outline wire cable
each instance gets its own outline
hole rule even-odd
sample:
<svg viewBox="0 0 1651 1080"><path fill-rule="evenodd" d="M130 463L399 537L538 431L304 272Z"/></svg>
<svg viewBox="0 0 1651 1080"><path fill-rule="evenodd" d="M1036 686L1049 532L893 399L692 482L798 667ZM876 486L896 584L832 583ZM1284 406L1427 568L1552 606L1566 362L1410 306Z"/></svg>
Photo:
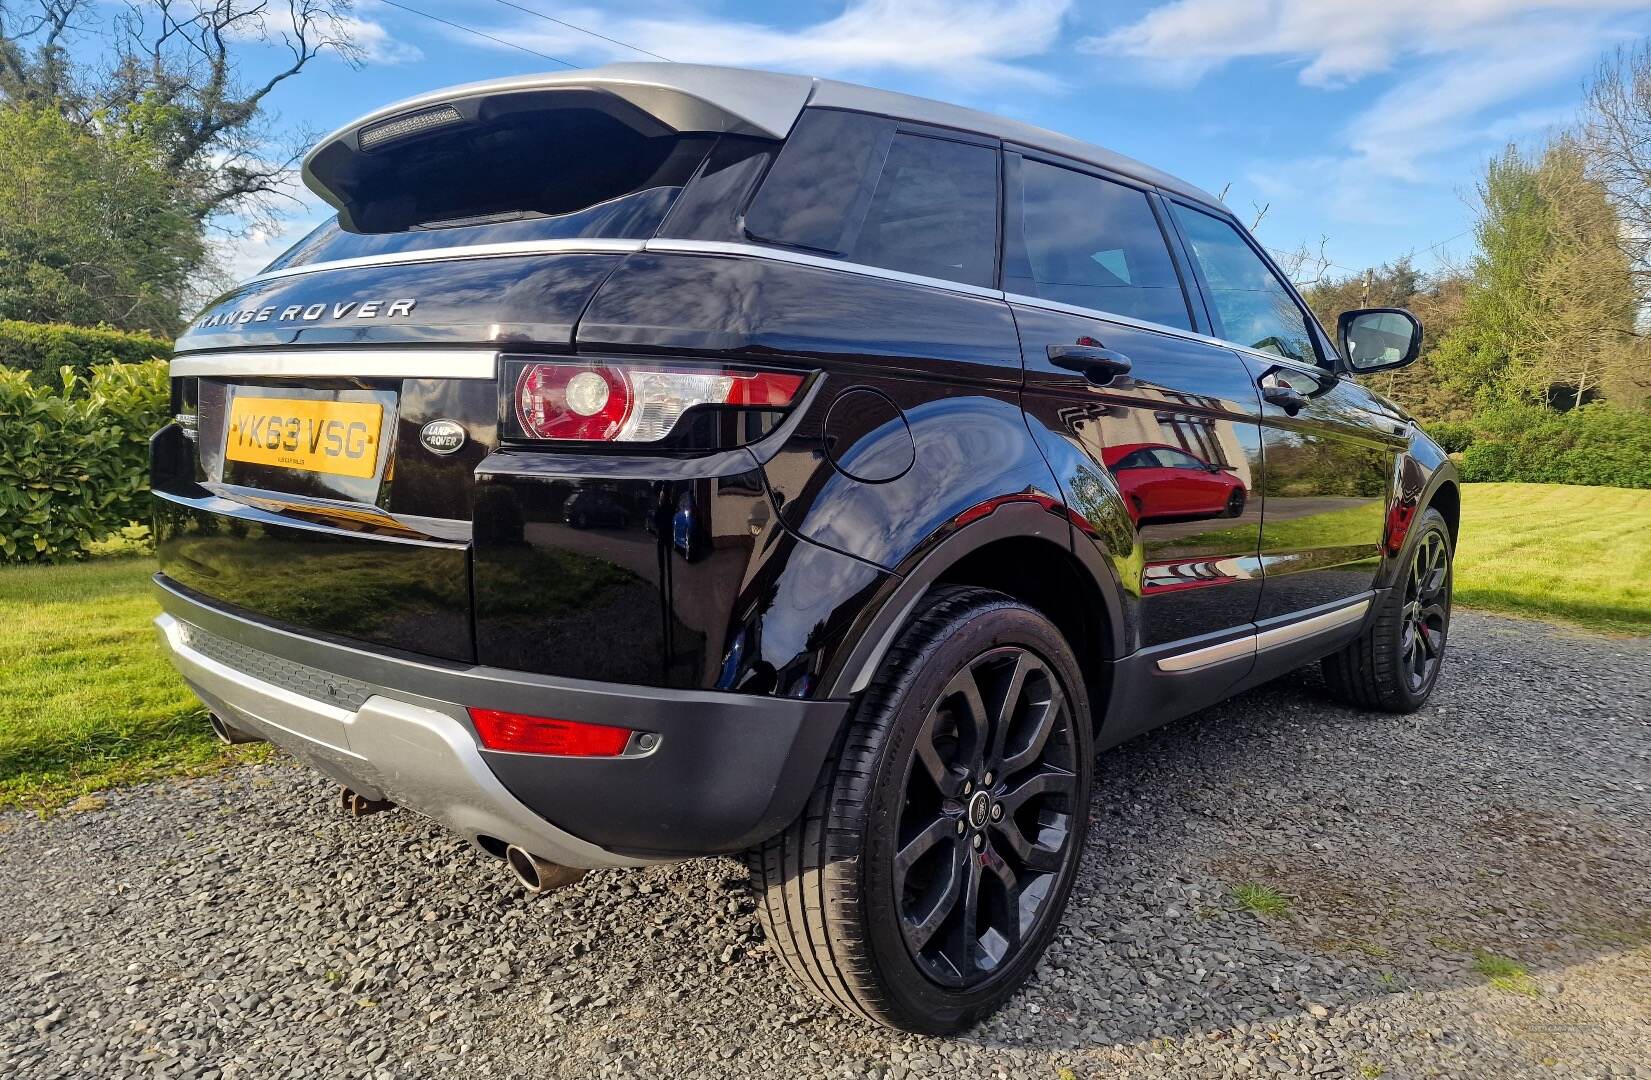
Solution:
<svg viewBox="0 0 1651 1080"><path fill-rule="evenodd" d="M468 33L545 59L572 69L580 66L562 59L492 35L406 5L395 0L380 0L386 5Z"/></svg>
<svg viewBox="0 0 1651 1080"><path fill-rule="evenodd" d="M495 0L502 5L601 40L662 61L673 62L670 58L564 20L508 0Z"/></svg>

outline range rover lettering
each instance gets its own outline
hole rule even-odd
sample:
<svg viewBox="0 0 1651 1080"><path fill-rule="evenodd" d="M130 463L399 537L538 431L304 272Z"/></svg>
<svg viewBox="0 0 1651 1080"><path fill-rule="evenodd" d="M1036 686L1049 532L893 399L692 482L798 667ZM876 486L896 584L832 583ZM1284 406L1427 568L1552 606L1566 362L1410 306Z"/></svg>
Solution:
<svg viewBox="0 0 1651 1080"><path fill-rule="evenodd" d="M1436 683L1449 626L1459 479L1448 459L1403 411L1354 379L1414 360L1422 326L1404 310L1348 311L1327 335L1275 264L1216 198L1157 169L1041 128L931 101L806 76L643 63L442 89L372 113L326 138L305 158L304 179L338 214L210 308L179 338L171 379L175 420L152 439L163 641L225 740L268 740L337 782L355 814L401 805L438 821L504 862L532 893L568 884L585 871L741 852L770 941L801 984L860 1017L916 1032L956 1032L994 1009L1025 979L1057 928L1085 841L1097 752L1298 667L1320 661L1331 695L1373 710L1416 710Z"/></svg>

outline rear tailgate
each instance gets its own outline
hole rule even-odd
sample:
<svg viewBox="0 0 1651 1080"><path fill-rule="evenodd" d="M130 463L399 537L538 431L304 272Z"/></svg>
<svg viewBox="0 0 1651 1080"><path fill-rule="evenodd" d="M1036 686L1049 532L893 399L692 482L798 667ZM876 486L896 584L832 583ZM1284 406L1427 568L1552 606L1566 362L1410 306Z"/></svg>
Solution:
<svg viewBox="0 0 1651 1080"><path fill-rule="evenodd" d="M537 350L566 350L578 312L621 253L558 254L326 270L274 278L229 295L202 315L182 340L173 366L175 403L183 423L162 433L156 450L157 544L162 573L179 587L287 626L452 660L473 661L470 545L475 466L497 446L497 347L464 343L503 338L532 341Z"/></svg>

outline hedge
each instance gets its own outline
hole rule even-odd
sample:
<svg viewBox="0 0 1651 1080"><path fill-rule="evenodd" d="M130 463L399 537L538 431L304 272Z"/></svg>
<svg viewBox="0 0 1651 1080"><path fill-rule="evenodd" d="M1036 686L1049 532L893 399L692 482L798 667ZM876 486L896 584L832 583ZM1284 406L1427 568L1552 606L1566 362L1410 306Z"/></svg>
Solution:
<svg viewBox="0 0 1651 1080"><path fill-rule="evenodd" d="M139 363L170 357L172 348L171 342L151 335L110 329L8 320L0 320L0 367L30 371L36 384L58 387L57 373L67 365L80 375L89 375L94 366L111 363Z"/></svg>
<svg viewBox="0 0 1651 1080"><path fill-rule="evenodd" d="M1503 408L1476 419L1472 437L1461 457L1461 471L1465 481L1549 483L1651 489L1651 414L1626 410L1606 404L1593 404L1562 413L1535 406Z"/></svg>
<svg viewBox="0 0 1651 1080"><path fill-rule="evenodd" d="M166 421L170 405L166 362L150 361L138 364L112 364L94 368L86 377L65 366L55 386L41 386L25 371L0 369L0 562L47 562L82 557L87 547L133 522L148 519L148 440Z"/></svg>

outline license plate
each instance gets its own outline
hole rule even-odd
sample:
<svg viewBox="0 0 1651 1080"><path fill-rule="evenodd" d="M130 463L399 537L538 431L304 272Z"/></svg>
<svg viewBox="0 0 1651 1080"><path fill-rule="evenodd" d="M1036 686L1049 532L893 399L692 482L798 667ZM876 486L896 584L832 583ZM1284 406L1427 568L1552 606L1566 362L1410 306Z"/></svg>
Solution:
<svg viewBox="0 0 1651 1080"><path fill-rule="evenodd" d="M321 473L363 478L376 474L383 409L379 403L236 396L232 401L224 454L229 460Z"/></svg>

